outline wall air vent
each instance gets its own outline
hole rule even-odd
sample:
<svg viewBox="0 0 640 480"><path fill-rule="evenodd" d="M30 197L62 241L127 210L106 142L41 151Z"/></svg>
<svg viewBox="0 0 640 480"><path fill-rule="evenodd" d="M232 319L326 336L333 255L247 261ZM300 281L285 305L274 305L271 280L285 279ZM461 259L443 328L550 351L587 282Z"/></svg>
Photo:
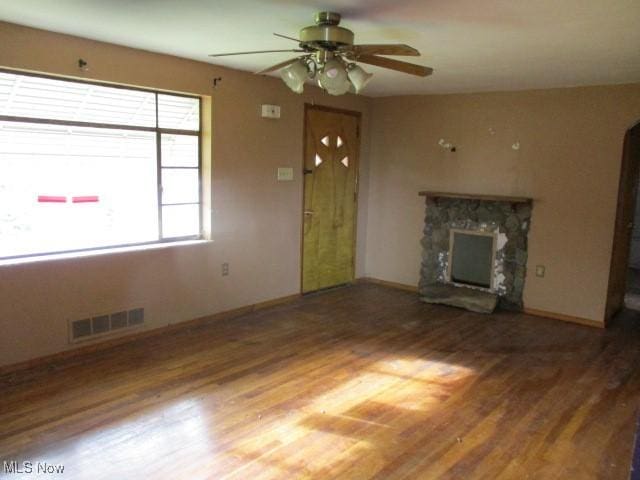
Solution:
<svg viewBox="0 0 640 480"><path fill-rule="evenodd" d="M110 322L111 330L117 330L115 329L125 328L128 326L127 321L127 311L120 311L110 315Z"/></svg>
<svg viewBox="0 0 640 480"><path fill-rule="evenodd" d="M92 332L91 325L91 318L79 320L72 322L72 338L75 339L90 336Z"/></svg>
<svg viewBox="0 0 640 480"><path fill-rule="evenodd" d="M92 334L99 334L108 332L110 330L109 317L108 315L100 315L102 316L92 317Z"/></svg>
<svg viewBox="0 0 640 480"><path fill-rule="evenodd" d="M128 315L128 325L130 326L139 325L144 323L144 308L138 308L129 310Z"/></svg>
<svg viewBox="0 0 640 480"><path fill-rule="evenodd" d="M96 315L92 317L69 322L69 337L70 343L74 343L89 340L107 335L110 333L124 331L144 325L145 319L144 308L139 307L128 310L124 310L112 313Z"/></svg>

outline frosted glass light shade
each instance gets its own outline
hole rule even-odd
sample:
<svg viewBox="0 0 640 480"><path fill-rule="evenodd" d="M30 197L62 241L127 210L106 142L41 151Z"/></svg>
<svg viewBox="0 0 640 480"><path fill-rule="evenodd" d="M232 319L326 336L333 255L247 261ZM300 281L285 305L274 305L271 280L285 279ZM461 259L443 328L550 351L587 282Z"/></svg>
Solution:
<svg viewBox="0 0 640 480"><path fill-rule="evenodd" d="M304 89L304 84L309 76L308 68L306 64L303 60L299 60L283 69L280 72L280 76L289 88L296 93L301 94Z"/></svg>
<svg viewBox="0 0 640 480"><path fill-rule="evenodd" d="M355 64L350 64L347 68L348 77L355 89L355 93L360 93L364 89L374 75L367 72L357 65Z"/></svg>
<svg viewBox="0 0 640 480"><path fill-rule="evenodd" d="M344 63L336 59L330 59L325 65L319 77L318 81L321 87L327 91L330 95L341 95L347 93L347 92L351 86Z"/></svg>

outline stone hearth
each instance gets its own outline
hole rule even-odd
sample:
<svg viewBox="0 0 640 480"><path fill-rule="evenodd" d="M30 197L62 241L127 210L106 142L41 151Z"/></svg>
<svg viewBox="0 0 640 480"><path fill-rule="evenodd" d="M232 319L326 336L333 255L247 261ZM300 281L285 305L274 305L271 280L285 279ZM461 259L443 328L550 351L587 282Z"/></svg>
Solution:
<svg viewBox="0 0 640 480"><path fill-rule="evenodd" d="M421 243L423 248L419 289L425 300L435 303L445 303L466 308L462 299L462 305L458 299L447 301L447 297L456 297L456 289L460 289L458 296L473 299L469 309L480 311L475 306L478 295L468 292L474 288L454 286L448 277L450 228L494 233L496 237L496 249L493 275L494 281L490 292L480 291L485 294L497 296L499 307L511 310L521 310L523 306L522 298L526 275L527 251L527 240L532 210L532 200L527 198L460 194L431 192L420 192L426 199L426 213L423 239ZM443 290L443 286L449 287Z"/></svg>

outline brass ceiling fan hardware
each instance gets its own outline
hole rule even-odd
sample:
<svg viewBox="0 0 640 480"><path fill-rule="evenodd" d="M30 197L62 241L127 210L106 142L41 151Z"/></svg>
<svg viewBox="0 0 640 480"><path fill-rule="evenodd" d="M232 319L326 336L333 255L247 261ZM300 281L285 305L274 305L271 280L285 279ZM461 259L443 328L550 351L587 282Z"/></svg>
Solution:
<svg viewBox="0 0 640 480"><path fill-rule="evenodd" d="M229 53L211 54L210 57L218 57L267 53L280 53L284 52L301 53L301 55L258 71L257 74L264 74L279 70L284 81L295 93L302 93L305 80L315 79L324 90L333 95L340 95L352 90L359 94L373 76L365 71L356 63L362 63L424 78L434 73L432 68L385 57L386 56L420 56L420 52L411 46L403 44L354 44L354 33L350 30L340 26L341 15L334 12L318 12L315 16L315 24L301 29L297 38L276 33L275 36L297 42L299 48L284 50L261 50Z"/></svg>

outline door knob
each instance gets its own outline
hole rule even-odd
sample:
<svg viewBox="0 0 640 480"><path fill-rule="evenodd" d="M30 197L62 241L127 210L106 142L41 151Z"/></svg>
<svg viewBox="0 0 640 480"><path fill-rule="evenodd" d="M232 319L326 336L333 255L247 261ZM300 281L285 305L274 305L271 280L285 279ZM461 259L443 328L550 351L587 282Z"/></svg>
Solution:
<svg viewBox="0 0 640 480"><path fill-rule="evenodd" d="M305 210L304 213L305 216L310 216L314 215L314 212L311 210Z"/></svg>

